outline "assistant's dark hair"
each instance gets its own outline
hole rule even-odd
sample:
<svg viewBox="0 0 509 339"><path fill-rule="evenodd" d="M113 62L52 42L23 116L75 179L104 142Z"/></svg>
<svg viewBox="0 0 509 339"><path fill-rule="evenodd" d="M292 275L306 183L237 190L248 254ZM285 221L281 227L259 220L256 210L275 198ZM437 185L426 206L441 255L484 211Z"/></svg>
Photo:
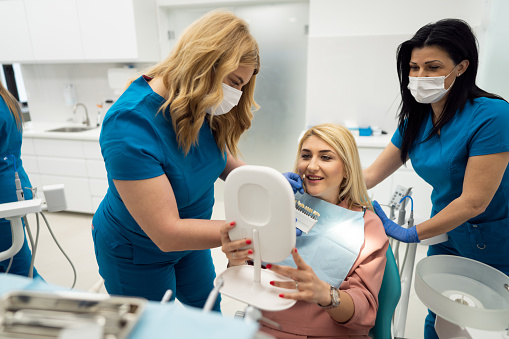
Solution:
<svg viewBox="0 0 509 339"><path fill-rule="evenodd" d="M451 120L458 111L463 109L467 101L480 97L503 99L499 96L480 89L475 83L478 69L478 51L476 38L470 26L465 21L458 19L444 19L433 23L428 24L419 29L413 37L399 45L397 52L397 68L400 85L400 89L402 100L400 107L398 128L402 134L401 159L404 163L408 158L408 153L413 142L418 134L420 128L430 109L430 104L422 104L417 102L408 89L411 54L414 48L421 48L429 46L436 46L445 51L456 65L465 60L469 60L469 66L461 76L456 78L454 84L451 88L439 119L430 133L423 142L428 141L445 125Z"/></svg>

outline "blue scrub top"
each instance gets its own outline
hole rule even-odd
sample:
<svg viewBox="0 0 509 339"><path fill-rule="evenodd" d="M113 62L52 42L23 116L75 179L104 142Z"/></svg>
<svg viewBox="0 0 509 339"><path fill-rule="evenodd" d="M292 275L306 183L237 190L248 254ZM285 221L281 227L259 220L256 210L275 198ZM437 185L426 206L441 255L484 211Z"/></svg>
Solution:
<svg viewBox="0 0 509 339"><path fill-rule="evenodd" d="M112 246L132 243L134 263L150 263L177 260L187 251L164 253L154 244L129 213L114 185L113 180L141 180L166 175L173 189L179 212L180 218L210 219L214 202L214 183L226 167L226 153L220 151L206 118L199 132L198 142L192 147L187 155L179 148L169 112L164 115L158 111L165 99L153 91L143 76L132 83L129 87L108 111L103 122L100 139L101 151L106 165L109 187L106 195L95 214L93 220L94 227L104 228Z"/></svg>
<svg viewBox="0 0 509 339"><path fill-rule="evenodd" d="M25 199L28 200L32 198L31 191L25 188L31 187L29 179L23 168L21 158L22 130L18 129L15 119L3 98L0 95L0 188L0 203L14 202L17 201L15 182L15 167L18 172L25 195ZM8 159L4 160L5 156Z"/></svg>
<svg viewBox="0 0 509 339"><path fill-rule="evenodd" d="M10 111L3 98L0 95L0 204L17 201L15 181L15 168L18 173L25 196L26 200L32 199L32 192L26 187L32 187L29 179L22 165L21 157L22 132L16 124L15 118ZM4 251L11 247L12 243L12 236L10 222L3 218L0 218L0 252Z"/></svg>
<svg viewBox="0 0 509 339"><path fill-rule="evenodd" d="M440 134L433 136L430 140L423 142L429 134L433 127L431 109L409 151L409 157L417 174L433 187L431 198L433 206L431 218L461 195L468 157L499 153L509 151L509 104L503 100L481 97L467 102L463 110L459 112L441 129ZM494 221L499 221L507 226L509 214L509 169L506 168L502 181L487 209L481 214L468 221L472 224ZM396 147L401 148L402 136L399 127L394 134L391 141Z"/></svg>

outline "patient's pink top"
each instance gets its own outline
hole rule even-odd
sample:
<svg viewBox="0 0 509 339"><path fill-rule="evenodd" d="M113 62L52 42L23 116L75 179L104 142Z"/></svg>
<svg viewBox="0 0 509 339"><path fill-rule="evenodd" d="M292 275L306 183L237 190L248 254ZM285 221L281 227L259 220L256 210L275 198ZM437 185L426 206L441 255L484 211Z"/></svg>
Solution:
<svg viewBox="0 0 509 339"><path fill-rule="evenodd" d="M278 338L305 338L309 337L328 338L369 338L368 334L370 329L374 326L378 307L378 295L382 281L386 262L386 252L388 248L388 239L385 233L384 228L380 220L374 212L367 210L364 216L365 224L364 228L365 234L365 240L358 257L343 283L339 288L351 296L355 306L355 310L351 319L345 323L338 323L331 318L327 312L315 304L299 301L291 308L285 311L273 312L264 311L262 315L280 324L282 329L277 330L261 322L261 330Z"/></svg>

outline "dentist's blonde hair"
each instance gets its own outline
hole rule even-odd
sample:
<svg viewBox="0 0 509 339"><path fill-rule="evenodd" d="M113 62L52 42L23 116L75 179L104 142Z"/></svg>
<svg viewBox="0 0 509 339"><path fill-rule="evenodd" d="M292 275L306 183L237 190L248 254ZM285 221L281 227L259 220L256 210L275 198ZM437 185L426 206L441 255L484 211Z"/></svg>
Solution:
<svg viewBox="0 0 509 339"><path fill-rule="evenodd" d="M168 108L179 145L187 155L192 146L197 144L199 132L205 118L209 119L210 126L218 146L224 152L227 148L235 158L238 152L237 144L243 132L250 127L253 116L251 109L259 107L254 100L254 91L257 74L260 68L259 46L251 34L247 23L230 12L222 11L212 11L197 20L186 29L167 58L144 73L151 77L161 77L167 91L166 100L159 110L165 115ZM254 68L253 76L242 88L243 94L238 104L227 114L216 116L209 115L204 111L210 107L217 107L223 99L222 82L228 74L235 71L240 65Z"/></svg>
<svg viewBox="0 0 509 339"><path fill-rule="evenodd" d="M353 207L366 207L373 211L371 202L368 195L363 175L358 149L353 135L348 129L341 125L328 123L315 126L306 131L299 143L296 161L294 170L298 175L298 165L302 148L305 141L312 136L316 136L331 146L341 159L343 163L345 173L345 177L340 186L339 201L345 201L349 209Z"/></svg>

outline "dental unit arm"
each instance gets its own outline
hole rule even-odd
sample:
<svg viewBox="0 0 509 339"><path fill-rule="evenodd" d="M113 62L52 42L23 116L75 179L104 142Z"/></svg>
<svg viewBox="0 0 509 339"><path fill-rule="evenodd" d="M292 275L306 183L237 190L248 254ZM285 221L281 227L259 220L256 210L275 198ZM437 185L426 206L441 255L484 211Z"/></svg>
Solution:
<svg viewBox="0 0 509 339"><path fill-rule="evenodd" d="M401 297L394 314L394 337L404 337L409 303L409 298L414 269L417 248L418 242L405 243L406 247L402 262L400 264L399 249L401 242L395 239L391 239L392 246L398 267L400 271L401 291ZM394 220L399 225L407 229L411 229L415 224L426 220L417 216L414 218L414 202L412 196L412 187L408 188L398 185L389 202L390 210L389 220ZM419 244L425 246L447 241L449 235L443 234L419 242ZM407 199L411 202L409 217L407 219Z"/></svg>
<svg viewBox="0 0 509 339"><path fill-rule="evenodd" d="M13 238L13 242L10 248L0 253L0 261L2 261L10 258L17 254L22 247L24 242L24 230L21 218L30 213L39 213L42 209L42 201L39 199L33 199L31 200L25 200L16 202L0 204L0 218L4 218L10 221Z"/></svg>
<svg viewBox="0 0 509 339"><path fill-rule="evenodd" d="M52 212L62 211L67 208L63 184L58 185L44 186L43 190L46 200L45 202L37 198L37 189L32 187L23 187L16 166L16 159L14 155L10 155L2 158L5 161L12 157L17 202L12 202L0 204L0 218L4 218L10 222L12 237L12 242L11 247L4 251L0 252L0 262L10 258L12 264L12 259L21 249L23 245L25 237L25 231L23 226L22 219L25 218L27 230L30 236L28 222L25 215L32 213L40 213L43 209ZM30 238L33 252L31 266L28 276L31 276L37 243L33 244L31 236ZM32 191L32 199L26 201L23 189L27 189ZM9 272L10 264L6 271Z"/></svg>

